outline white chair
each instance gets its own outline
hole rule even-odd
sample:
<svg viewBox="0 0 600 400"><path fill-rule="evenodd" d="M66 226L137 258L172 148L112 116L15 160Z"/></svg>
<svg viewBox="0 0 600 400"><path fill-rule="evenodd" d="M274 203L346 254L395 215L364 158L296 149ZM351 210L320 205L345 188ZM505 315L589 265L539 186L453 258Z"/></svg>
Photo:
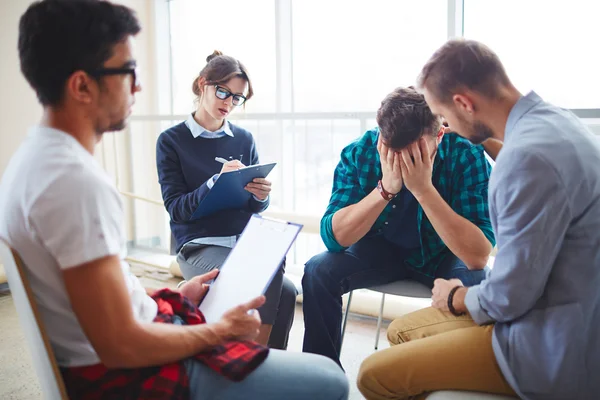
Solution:
<svg viewBox="0 0 600 400"><path fill-rule="evenodd" d="M381 292L382 296L378 318L374 349L378 350L378 344L386 294L398 295L401 296L419 298L432 298L431 289L422 284L412 280L401 280L386 284L370 287L367 289L374 291ZM343 343L348 315L352 299L353 292L350 292L342 324L341 341Z"/></svg>
<svg viewBox="0 0 600 400"><path fill-rule="evenodd" d="M33 364L45 399L54 400L68 399L62 376L58 367L38 310L37 305L28 280L26 269L17 253L9 247L5 241L0 238L0 258L3 262L13 300L18 314L21 326L24 332L25 338L33 359Z"/></svg>

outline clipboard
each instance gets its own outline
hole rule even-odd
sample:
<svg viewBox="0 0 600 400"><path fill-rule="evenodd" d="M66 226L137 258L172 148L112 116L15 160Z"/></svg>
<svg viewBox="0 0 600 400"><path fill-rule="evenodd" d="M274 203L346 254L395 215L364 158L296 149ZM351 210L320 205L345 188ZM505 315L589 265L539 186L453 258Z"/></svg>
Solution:
<svg viewBox="0 0 600 400"><path fill-rule="evenodd" d="M208 323L219 321L224 313L239 305L265 293L288 251L296 239L303 226L298 224L266 218L255 213L250 219L239 239L222 266L219 274L211 285L209 290L199 307Z"/></svg>
<svg viewBox="0 0 600 400"><path fill-rule="evenodd" d="M206 196L200 203L192 215L190 220L196 220L219 211L227 209L241 209L246 207L252 195L252 194L243 188L255 178L266 178L271 171L275 167L276 163L268 163L249 166L233 171L222 173L212 187Z"/></svg>

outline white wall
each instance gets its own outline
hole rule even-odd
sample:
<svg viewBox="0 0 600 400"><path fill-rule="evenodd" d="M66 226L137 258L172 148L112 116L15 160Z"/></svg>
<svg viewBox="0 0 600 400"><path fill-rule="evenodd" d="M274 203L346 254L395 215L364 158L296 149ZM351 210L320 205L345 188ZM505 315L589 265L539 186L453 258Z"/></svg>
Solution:
<svg viewBox="0 0 600 400"><path fill-rule="evenodd" d="M26 135L29 127L39 122L42 114L42 109L37 100L34 92L29 86L20 71L17 47L19 19L33 0L0 0L0 52L2 59L0 66L0 175L2 174L10 158ZM151 26L153 19L152 10L153 0L122 0L117 2L133 8L138 14L143 29L137 40L137 52L142 74L144 78L144 90L138 97L134 112L138 114L145 114L150 113L156 108L154 95L151 83L154 73L153 30Z"/></svg>
<svg viewBox="0 0 600 400"><path fill-rule="evenodd" d="M27 133L28 127L39 121L42 111L37 101L35 94L21 74L19 64L17 48L19 18L33 1L29 0L2 0L0 7L0 52L2 59L0 66L0 174L3 172L10 158Z"/></svg>

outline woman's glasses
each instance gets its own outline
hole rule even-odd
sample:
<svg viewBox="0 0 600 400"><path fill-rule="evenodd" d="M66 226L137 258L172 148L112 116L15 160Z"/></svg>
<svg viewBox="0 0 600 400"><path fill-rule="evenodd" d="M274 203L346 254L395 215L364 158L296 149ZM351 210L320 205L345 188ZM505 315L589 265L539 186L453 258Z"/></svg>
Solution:
<svg viewBox="0 0 600 400"><path fill-rule="evenodd" d="M235 106L241 106L246 101L246 97L242 95L236 94L234 94L225 88L218 85L215 85L215 89L216 89L215 93L216 97L222 100L226 100L227 98L232 97L232 104Z"/></svg>

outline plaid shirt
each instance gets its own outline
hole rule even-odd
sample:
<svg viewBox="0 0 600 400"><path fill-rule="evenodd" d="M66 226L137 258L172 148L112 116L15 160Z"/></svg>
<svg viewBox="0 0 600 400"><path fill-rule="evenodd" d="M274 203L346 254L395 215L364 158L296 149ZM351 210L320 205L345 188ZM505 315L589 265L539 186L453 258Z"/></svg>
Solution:
<svg viewBox="0 0 600 400"><path fill-rule="evenodd" d="M116 399L128 400L171 399L182 400L190 397L188 376L183 361L160 366L131 369L109 369L101 364L81 367L61 368L62 375L70 398L87 400ZM251 341L232 341L193 357L218 373L234 381L241 381L261 364L268 355L268 348ZM158 314L154 322L173 323L176 315L183 319L186 324L191 325L206 323L202 313L186 298L179 293L164 289L152 295L158 306Z"/></svg>
<svg viewBox="0 0 600 400"><path fill-rule="evenodd" d="M454 211L479 227L491 244L495 246L495 240L489 217L488 202L488 184L491 168L485 157L482 146L476 146L455 134L446 134L441 141L434 161L432 183L444 200L451 206ZM321 236L329 251L340 252L346 250L336 240L333 234L332 223L333 215L340 209L359 202L375 189L382 176L381 164L376 146L379 134L378 127L366 132L363 136L344 148L341 154L341 160L335 170L332 194L328 207L321 221ZM425 275L433 277L436 270L450 252L437 233L419 204L417 215L417 220L421 246L410 254L406 261L408 266L418 270ZM392 208L389 203L378 218L368 234L372 236L380 236Z"/></svg>

